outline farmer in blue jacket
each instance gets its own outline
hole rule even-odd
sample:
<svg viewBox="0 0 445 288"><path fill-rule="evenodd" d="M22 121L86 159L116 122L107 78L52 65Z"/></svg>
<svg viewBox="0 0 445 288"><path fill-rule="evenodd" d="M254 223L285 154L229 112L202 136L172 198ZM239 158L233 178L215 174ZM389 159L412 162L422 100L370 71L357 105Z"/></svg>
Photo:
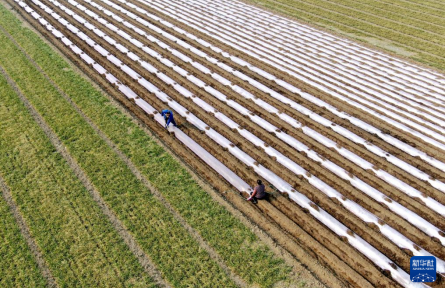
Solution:
<svg viewBox="0 0 445 288"><path fill-rule="evenodd" d="M162 110L161 114L164 118L166 123L165 128L169 128L168 127L171 122L174 126L175 127L177 127L177 125L175 121L173 116L173 112L167 109L163 110Z"/></svg>

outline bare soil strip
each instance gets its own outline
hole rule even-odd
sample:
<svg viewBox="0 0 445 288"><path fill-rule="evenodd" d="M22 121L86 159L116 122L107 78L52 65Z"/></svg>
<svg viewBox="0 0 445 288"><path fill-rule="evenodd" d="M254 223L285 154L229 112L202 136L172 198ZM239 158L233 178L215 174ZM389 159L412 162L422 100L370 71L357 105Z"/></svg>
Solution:
<svg viewBox="0 0 445 288"><path fill-rule="evenodd" d="M29 228L26 223L17 206L12 197L11 192L9 188L4 181L0 174L0 186L3 193L1 194L7 203L20 229L21 233L25 239L34 257L43 276L47 282L48 287L53 288L58 287L57 283L45 261L42 255L38 246L35 241L31 235ZM6 76L1 66L0 68L0 73ZM7 77L8 82L11 81Z"/></svg>
<svg viewBox="0 0 445 288"><path fill-rule="evenodd" d="M10 85L17 93L20 99L29 111L32 116L42 129L58 152L67 162L76 175L91 195L113 226L118 232L131 251L137 258L144 269L156 282L161 287L172 287L162 277L160 272L156 268L149 258L140 247L134 238L109 208L94 187L84 172L64 147L61 141L46 123L42 117L27 99L20 91L13 80L8 76L4 70L0 66L0 71L5 77Z"/></svg>

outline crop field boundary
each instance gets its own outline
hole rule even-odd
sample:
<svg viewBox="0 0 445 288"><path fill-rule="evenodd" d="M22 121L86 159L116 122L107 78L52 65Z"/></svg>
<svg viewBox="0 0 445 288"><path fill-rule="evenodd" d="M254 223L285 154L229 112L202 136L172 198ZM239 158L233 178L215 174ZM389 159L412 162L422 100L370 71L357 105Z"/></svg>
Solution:
<svg viewBox="0 0 445 288"><path fill-rule="evenodd" d="M305 216L299 212L302 218L311 221L308 223L302 223L305 227L306 225L306 229L310 229L309 227L313 227L312 230L320 224L316 224L313 220L311 220L306 216ZM344 246L345 248L345 245L340 243L339 241L335 241L335 244L333 243L331 244L328 243L324 244L331 247L329 248L335 251L340 251L339 248L340 246L342 250ZM32 5L33 8L37 9L37 11L41 12L42 10L40 9L43 9L51 11L51 9L49 8L43 8L48 6L42 4L41 2L35 1L37 3L34 3L40 7L39 9L37 6ZM76 36L70 35L70 39L74 40L78 45L82 45L81 48L84 49L88 49L84 44L80 44L83 43L79 40L78 40ZM56 27L61 27L57 22L56 20L51 18L46 18L49 19L51 24L56 25ZM103 58L99 58L99 57L96 53L95 57L102 65L106 65L105 64L103 61ZM279 206L284 204L283 199L280 200L277 200L277 202L272 202L276 204L273 204ZM367 270L369 268L371 273L379 274L379 272L374 272L375 270L366 264L362 264L367 266ZM109 66L105 67L108 68L106 69L110 68L113 73L117 73L118 70L115 69ZM322 241L323 237L327 237L325 236L316 235L317 239L320 241ZM63 13L63 12L51 4L49 5L58 11L56 12ZM367 275L371 278L374 278L370 281L379 281L375 278L374 277ZM345 260L348 261L349 261L348 264L353 266L352 261L348 259ZM77 34L77 32L75 32L77 28L71 28L74 29L74 34ZM110 49L111 46L110 46L107 44L106 48ZM65 26L67 25L62 23L68 23L66 22L61 22L63 26ZM157 103L158 106L155 107L158 107L159 110L159 105L163 105L159 103ZM193 112L197 111L195 107L192 111ZM354 258L355 261L364 261L360 259L355 260ZM33 9L29 8L28 7L28 11L33 11L31 10ZM136 86L132 84L130 87L136 87ZM390 269L397 269L397 265L396 268L395 268L391 266L392 268ZM79 4L73 4L73 6L77 6ZM308 239L307 237L305 241L309 241L309 237ZM195 133L197 132L190 131L190 133ZM179 96L175 95L174 97L176 98ZM312 175L307 175L307 177L310 177ZM89 35L93 35L89 32L88 33ZM292 216L292 219L295 219L294 216ZM379 222L380 225L384 225L383 224ZM354 235L348 234L352 237ZM351 250L350 252L353 253L355 253ZM32 16L36 18L36 16L34 15ZM204 130L204 127L200 128ZM338 245L338 247L334 247L336 246L334 245ZM402 256L403 259L406 256ZM254 177L253 175L249 177ZM49 23L47 22L42 22L45 23ZM96 36L95 39L98 39ZM95 42L92 39L93 43ZM406 267L403 268L406 270ZM86 9L85 7L82 9ZM81 13L83 12L79 12L77 13ZM41 22L43 21L45 20L41 20ZM159 79L158 82L155 83L159 83ZM277 131L275 132L279 132L281 131ZM251 181L253 180L249 180L249 182ZM311 207L315 209L315 208L311 206ZM285 208L283 207L283 209L287 209ZM368 230L370 229L366 229L364 230ZM340 252L336 252L334 253L338 253ZM400 260L398 261L402 261L404 260ZM98 41L102 42L101 40ZM23 5L23 3L20 4ZM138 93L140 93L139 90ZM201 142L201 143L205 144L202 142ZM77 11L79 10L74 10ZM67 42L70 43L72 42ZM164 87L166 86L161 86ZM253 164L256 165L258 164ZM345 201L344 198L343 200ZM314 225L316 226L312 226L313 225ZM327 259L329 258L324 258ZM389 260L384 260L387 261ZM366 262L361 262L364 263ZM53 3L52 1L51 3ZM77 19L79 19L78 17ZM71 27L73 27L72 25ZM84 35L83 37L85 37ZM91 43L90 41L89 43ZM104 64L102 64L103 62ZM131 65L130 63L129 65ZM130 67L129 69L131 69ZM119 75L121 75L120 73ZM188 107L190 107L189 105ZM262 204L261 206L263 206ZM286 212L288 213L290 212ZM288 215L290 214L286 214ZM347 237L346 235L345 237ZM348 250L350 250L349 248ZM386 265L388 265L387 263ZM354 276L353 278L355 278ZM380 281L382 281L381 279Z"/></svg>
<svg viewBox="0 0 445 288"><path fill-rule="evenodd" d="M219 202L228 208L232 209L232 213L236 214L239 219L245 224L250 225L251 230L253 229L257 235L259 237L263 239L269 239L269 244L272 250L283 258L283 254L287 254L287 262L292 264L298 272L298 274L302 273L302 274L306 273L303 267L289 254L284 250L278 247L273 240L264 234L263 230L258 230L257 226L252 226L251 222L244 215L240 214L239 210L234 209L233 202L225 202L228 201L224 198L231 198L232 196L238 200L234 200L239 204L244 204L244 202L240 202L243 200L238 195L230 193L230 192L224 195L228 197L221 197L212 187L207 187L207 190L212 190L211 196L216 199L219 199L218 203ZM201 181L200 185L206 187L207 183L199 176L192 174L193 177ZM162 139L156 137L159 142L168 150L172 151L168 145L165 145ZM186 168L190 171L193 169L193 172L196 172L192 167L187 165L188 164L182 161L181 165L186 165ZM272 226L267 229L270 230L277 229ZM119 109L128 113L128 111L122 109L119 104ZM139 124L142 122L133 120L134 122ZM176 158L181 156L175 155ZM114 98L111 98L113 101L114 103ZM251 208L247 209L251 211ZM301 268L297 268L298 265ZM145 127L142 128L146 129ZM251 212L254 213L254 211Z"/></svg>
<svg viewBox="0 0 445 288"><path fill-rule="evenodd" d="M11 36L0 24L0 28L7 36L22 52L35 68L39 70L51 84L70 104L120 158L129 167L132 172L155 196L170 212L175 218L195 239L200 244L202 248L208 252L211 258L215 260L226 273L240 287L248 287L247 283L230 269L224 262L218 254L186 221L170 204L162 195L147 179L132 162L97 126L73 101L42 69ZM141 264L146 270L158 283L159 287L172 287L161 278L161 274L149 258L137 244L137 242L109 208L100 196L98 192L94 187L83 170L77 165L72 157L66 150L62 149L61 142L54 133L44 121L32 105L27 101L26 97L17 90L21 99L25 104L47 135L52 141L57 150L67 161L73 170L96 201L115 228L121 235L134 254L138 257ZM11 86L15 85L0 65L0 72L6 76ZM1 177L0 184L3 184Z"/></svg>
<svg viewBox="0 0 445 288"><path fill-rule="evenodd" d="M300 281L309 279L315 276L303 266L306 266L293 256L286 248L285 242L280 243L280 239L275 239L272 235L280 235L280 230L271 222L266 226L259 226L255 223L246 215L255 215L255 217L260 217L259 210L245 209L244 198L240 197L237 191L230 189L225 191L221 194L206 180L201 176L197 170L186 161L186 159L173 150L170 145L161 138L143 121L131 110L125 108L117 99L112 97L105 86L86 74L87 67L82 68L81 63L75 63L56 46L43 34L33 26L30 25L26 27L42 37L41 39L62 57L79 74L89 81L96 89L100 90L103 96L121 113L125 115L135 124L154 140L176 160L210 196L244 224L263 242L278 256L286 261L286 264L294 268L295 274L295 278ZM86 120L90 120L69 96L64 92L58 86L27 53L0 24L0 30L14 42L17 48L21 50L36 68L42 71L47 79L54 85L65 98L82 116ZM18 11L4 0L0 0L0 3L9 8L14 15L22 21L24 25L28 23ZM95 124L91 121L92 126L96 131L100 131ZM287 237L283 234L279 238L284 239ZM286 247L293 251L294 248Z"/></svg>
<svg viewBox="0 0 445 288"><path fill-rule="evenodd" d="M36 261L41 273L47 282L48 288L55 288L59 287L52 274L48 266L45 261L39 248L35 241L31 235L29 228L26 223L17 206L13 199L9 188L4 181L0 173L0 188L2 191L2 195L9 207L15 220L18 225L19 229ZM4 76L2 69L0 65L0 71Z"/></svg>

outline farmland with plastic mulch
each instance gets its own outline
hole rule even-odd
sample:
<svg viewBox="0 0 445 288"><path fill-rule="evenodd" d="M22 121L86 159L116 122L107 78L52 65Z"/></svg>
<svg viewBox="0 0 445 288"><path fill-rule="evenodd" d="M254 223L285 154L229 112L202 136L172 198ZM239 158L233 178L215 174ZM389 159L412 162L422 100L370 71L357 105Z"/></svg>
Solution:
<svg viewBox="0 0 445 288"><path fill-rule="evenodd" d="M312 28L235 1L87 0L36 0L11 2L55 44L66 50L92 78L106 79L110 88L124 95L124 104L133 109L138 117L145 118L153 130L162 132L164 120L159 112L167 107L174 112L179 128L169 127L168 132L175 140L174 151L186 150L194 155L189 164L217 188L219 182L229 183L236 191L247 195L258 177L264 180L271 195L269 202L260 201L257 208L293 239L311 257L303 261L319 261L343 282L355 287L415 287L409 278L409 260L411 256L436 256L438 263L439 282L445 271L445 126L445 76ZM330 276L313 273L329 285ZM215 172L221 176L216 179L211 175Z"/></svg>

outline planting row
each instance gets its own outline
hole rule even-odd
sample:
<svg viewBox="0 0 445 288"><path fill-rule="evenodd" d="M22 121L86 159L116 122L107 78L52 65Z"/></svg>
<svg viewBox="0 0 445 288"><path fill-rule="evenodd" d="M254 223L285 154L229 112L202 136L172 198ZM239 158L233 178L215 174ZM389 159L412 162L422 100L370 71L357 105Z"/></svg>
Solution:
<svg viewBox="0 0 445 288"><path fill-rule="evenodd" d="M173 204L193 225L202 235L205 235L206 240L214 246L217 251L221 253L222 258L227 261L228 265L236 271L250 283L258 283L262 286L267 286L276 282L283 278L286 274L286 267L282 267L277 259L272 258L263 245L259 245L255 244L255 248L244 247L245 243L255 242L253 235L249 234L247 229L238 223L212 201L204 191L198 192L196 186L191 185L190 181L182 183L185 180L181 173L174 173L175 177L180 176L180 180L165 179L164 182L162 174L166 173L172 169L172 159L169 161L163 156L157 160L153 159L146 159L146 155L153 155L153 152L146 153L145 145L141 147L134 146L133 142L131 149L122 147L127 151L131 150L138 155L137 161L143 165L147 165L147 161L152 162L157 164L144 170L157 185L162 188L162 193L166 193ZM245 267L240 259L248 260L252 263L251 268L264 263L268 263L264 275L258 275L248 267ZM117 140L120 145L129 141L133 141L133 138L127 138L121 133L114 133L116 137L121 137ZM170 167L161 173L154 173L156 176L152 175L160 162ZM127 86L119 87L120 91L129 95L133 95ZM187 187L184 195L164 191L178 191L178 189L185 189L182 185ZM207 222L205 215L220 215L211 222ZM65 89L71 90L70 94L74 93L71 85L62 81ZM232 174L227 177L236 186L236 177ZM90 104L85 104L92 114L101 107L96 107L97 109L92 109ZM91 114L90 117L95 117L96 121L104 121L99 115ZM221 235L220 228L227 226L227 234ZM184 207L196 206L196 212L192 212ZM191 149L200 153L200 148L194 145ZM115 127L121 127L121 121L116 120ZM76 52L80 53L73 44L69 49L74 49ZM107 128L111 122L105 120L104 124ZM196 198L198 195L202 199L196 204ZM50 32L59 35L57 30L53 29ZM101 70L97 64L91 68ZM91 95L91 92L86 92L81 96ZM107 73L108 79L113 79L111 74ZM145 143L146 141L139 142L134 138L135 143ZM223 175L225 171L220 169L215 165ZM273 278L266 275L273 272ZM82 59L89 60L86 54ZM215 162L213 157L209 159ZM174 178L172 175L166 178ZM166 188L165 185L173 187ZM143 108L148 108L144 104ZM163 123L158 127L163 127ZM83 93L75 91L79 94ZM144 155L145 159L141 157ZM39 53L39 50L35 50ZM269 273L268 271L274 271ZM244 189L239 190L244 191Z"/></svg>
<svg viewBox="0 0 445 288"><path fill-rule="evenodd" d="M127 74L127 77L130 77L137 81L143 87L145 83L146 88L151 89L152 94L150 95L153 95L157 97L161 100L161 102L167 103L167 101L172 108L173 105L173 108L180 112L184 111L182 105L177 102L172 100L166 99L165 100L165 95L161 94L153 84L144 82L140 74L131 68L129 68L135 65L133 64L128 64L128 60L127 57L125 61L126 65L121 63L123 62L116 57L118 55L109 55L105 52L112 51L107 48L109 50L105 50L105 48L101 47L96 47L98 48L93 48L100 53L100 51L104 52L103 56L103 57L110 58L108 59L116 64L112 64L119 69ZM74 14L77 14L70 10L72 13L72 17L77 21L89 29L94 30L94 33L98 35L101 34L104 39L103 43L107 42L110 48L112 46L116 48L120 51L120 53L126 54L129 58L130 59L135 58L137 62L138 56L140 60L141 59L141 55L135 54L136 50L131 50L131 51L127 48L116 42L113 38L108 35L102 34L105 33L92 26L87 26L92 24L85 21L85 19L80 16ZM193 98L192 95L193 93L190 91L187 92L187 88L181 85L175 84L177 82L165 74L161 72L157 71L157 70L154 65L149 64L145 61L141 61L138 62L146 62L141 65L141 66L145 68L151 69L152 73L153 74L157 74L158 79L165 81L163 82L168 84L168 83L174 87L176 86L175 90L179 93L184 93L182 97L187 97L184 95L189 95L187 96ZM211 129L212 128L206 129L207 127L205 123L203 122L199 122L199 119L193 117L193 113L188 114L184 112L185 113L179 113L180 115L182 114L183 118L190 118L196 126L207 135L211 138L213 136L216 141L220 141L221 144L223 140L225 139L218 136L220 136L224 137L224 136L216 134L217 132ZM78 31L76 27L72 26L73 27L70 26L71 29L68 29L79 35L79 36L81 40L79 41L86 41L90 47L94 47L98 46L90 37L86 35L82 32ZM170 63L168 59L160 60L163 58L157 56L152 49L148 49L146 46L147 49L143 49L144 47L140 47L143 52L149 53L153 57L157 59L162 63L168 67L170 67L174 70L175 69ZM136 47L137 47L138 42L137 41L139 40L134 39L124 32L117 29L115 34L118 34L125 39L127 39L129 43L130 43ZM214 108L211 106L206 106L206 104L208 105L210 104L202 101L199 101L199 98L192 101L193 102L197 105L203 105L207 107L209 109L206 111L214 111ZM240 157L247 157L246 155L242 154L236 149L232 149L227 146L225 148L233 155L237 154ZM108 30L113 31L113 25L109 23L107 23L102 20L102 24L100 25L106 26ZM187 72L187 71L179 67L174 71L176 71L184 77L188 74L183 72ZM254 170L258 172L251 164L255 165L255 163L251 161L247 158L244 158L245 162L248 166L252 166ZM84 6L80 6L75 3L73 3L74 6L81 11L87 11ZM122 91L128 95L130 95L134 97L135 95L128 90L123 88L122 87ZM272 179L273 183L278 184L276 183L280 183L284 185L285 182L281 183L279 179ZM63 19L57 18L57 14L54 19L59 19L57 20L61 23L67 19ZM199 84L200 83L199 81L195 80L195 82L188 80L196 84L197 86L198 84L205 87L205 83L204 85ZM225 116L221 113L218 113L219 117L222 119L228 120L227 119L222 117ZM263 122L262 122L260 118L254 118L259 120L256 121L261 124L268 124ZM280 156L280 158L287 161L285 156L278 154L274 154ZM316 178L313 182L316 185L318 185L322 182L318 182ZM246 132L245 137L252 137L252 134L247 134L250 132ZM89 11L91 17L94 17L93 12ZM269 153L276 152L272 149L271 149L267 151L271 152ZM232 103L234 107L236 107L235 102L229 102ZM100 23L101 22L98 17L96 20ZM57 6L58 2L52 2ZM217 94L221 96L221 99L225 99L219 94ZM259 141L257 140L258 139L250 138L256 140L254 141ZM94 65L94 61L90 64ZM124 23L123 19L120 22ZM89 59L86 57L84 57L84 59ZM329 191L334 191L331 189L329 189ZM86 39L82 40L82 37ZM136 97L135 100L139 100ZM214 123L213 119L211 123ZM235 129L235 126L231 127ZM72 25L68 23L67 25ZM182 56L184 59L187 59ZM59 7L61 7L60 5L59 3ZM92 33L88 33L86 34L90 34ZM196 64L195 62L195 66L197 66ZM250 116L254 116L256 115L252 115ZM84 13L88 14L87 12ZM114 19L116 16L115 14ZM97 60L96 58L93 59ZM208 132L204 131L207 130ZM294 165L293 163L291 166ZM296 167L297 169L297 166L293 166ZM128 21L127 24L129 24ZM282 181L284 181L283 178ZM129 37L127 38L124 37ZM62 40L64 39L63 37Z"/></svg>
<svg viewBox="0 0 445 288"><path fill-rule="evenodd" d="M418 103L435 108L433 103L442 105L443 101L434 97L444 97L443 93L434 92L429 89L438 89L423 82L413 83L412 77L395 75L390 76L375 64L380 63L375 59L360 59L361 53L356 56L343 50L344 46L338 45L333 41L325 41L326 45L318 45L324 37L317 37L308 31L301 30L293 38L289 32L279 27L269 27L270 22L264 19L250 19L244 10L228 9L218 9L220 4L216 2L208 3L201 1L195 1L188 4L195 6L195 12L207 5L206 19L214 19L216 24L229 27L232 32L246 34L251 41L261 40L259 44L266 47L265 51L273 50L277 53L288 55L294 60L298 61L300 57L309 61L302 62L306 64L317 63L312 69L320 65L350 78L356 79L360 84L384 93L392 95L397 99L407 99L408 104L419 107ZM201 13L194 12L195 16L203 17ZM386 83L391 76L391 83ZM397 89L397 95L392 91ZM297 58L291 56L297 54Z"/></svg>
<svg viewBox="0 0 445 288"><path fill-rule="evenodd" d="M272 96L289 105L298 111L313 118L321 124L334 130L338 133L345 135L348 138L352 139L361 144L366 144L365 140L340 127L332 125L330 121L313 113L297 103L279 94L250 78L237 71L233 71L231 67L223 63L218 63L218 60L213 58L166 32L156 27L157 31L168 38L171 38L180 45L188 49L195 54L208 61L216 64L232 74L237 76L262 90ZM445 191L439 181L432 181L427 174L421 172L415 168L394 157L383 150L379 150L376 146L367 148L380 156L387 159L391 162L422 180L429 181L437 189ZM277 113L277 109L269 105L265 105L263 101L259 100L247 91L235 85L231 85L232 89L238 91L241 96L251 99L270 113ZM208 74L219 81L223 85L229 86L230 82L216 73L211 73L205 66L194 64L201 72ZM284 113L278 113L279 117L288 122L295 128L300 128L303 126ZM336 146L332 142L322 138L329 148ZM173 55L178 54L167 46L164 42L162 47L172 51ZM147 28L154 29L152 24L147 23ZM368 169L373 168L369 164L362 167ZM344 153L345 158L353 158L352 156L347 157L347 149ZM262 72L259 68L250 66L251 69L256 68L256 71ZM207 90L212 91L208 88L203 84L200 86ZM118 8L126 13L131 13L122 8ZM139 18L135 18L138 22L145 21ZM308 134L312 134L312 130L307 130ZM191 81L197 77L190 76ZM151 40L154 44L156 41ZM153 36L148 37L153 39ZM188 62L187 58L184 59ZM177 28L179 32L181 30ZM112 13L108 11L107 13Z"/></svg>
<svg viewBox="0 0 445 288"><path fill-rule="evenodd" d="M356 177L351 178L348 174L348 172L330 161L322 160L317 153L293 137L283 132L276 134L277 138L281 140L298 151L306 153L309 158L322 165L330 171L340 177L350 182L356 188L369 195L377 201L385 203L385 196L380 192ZM252 121L271 133L279 131L277 127L261 118L220 92L208 86L209 83L203 82L181 68L179 68L169 61L149 48L145 47L141 49L152 55L157 54L155 58L162 62L169 62L169 67L177 72L190 81L196 83L214 97L231 107L239 113L248 117ZM328 143L329 147L336 147L336 143L334 143L319 133L307 127L296 121L290 116L284 113L280 113L279 117L295 128L303 130L306 134L323 143ZM380 177L406 193L414 197L421 197L422 193L411 187L384 171L375 171ZM415 223L418 216L414 216L406 209L396 203L390 205L390 208L422 230L427 231L429 226L421 221L416 224ZM209 69L168 46L168 45L150 36L153 42L163 47L181 60L191 63L192 66L200 68L203 73L209 73ZM274 107L255 97L248 92L239 87L233 89L237 91L244 97L251 100L271 113L278 114L278 110ZM373 169L370 163L342 147L339 153L365 169ZM240 126L234 122L215 110L214 116L232 129L237 130ZM259 146L264 146L263 141L244 129L238 132L249 141ZM425 200L428 207L440 214L442 214L444 206L430 198ZM272 148L266 146L265 150L268 155L272 157L276 157L278 162L289 168L290 164L281 162L281 158L278 156L279 152ZM205 106L207 112L212 112L214 108L200 99L191 97L192 101ZM174 88L182 93L189 98L193 93L176 83ZM218 79L221 84L231 82L220 75L213 73L212 77ZM152 66L142 61L140 65L149 71L157 70ZM433 228L428 234L434 237L438 236L438 228ZM122 19L122 24L135 30L138 31L136 27ZM73 1L69 1L81 10L88 12L89 10ZM119 17L110 11L106 10L106 14L113 18ZM100 17L94 14L93 18L101 22L107 21ZM103 12L103 7L94 3L93 6L98 8ZM139 61L139 56L133 55L135 61ZM300 170L297 174L302 175L307 175ZM118 48L123 46L118 43L114 45ZM210 57L206 57L210 61L217 61ZM125 32L119 31L120 34L125 35ZM145 36L145 32L141 31L141 34ZM91 26L93 30L97 29ZM97 35L102 32L96 32ZM174 82L174 79L168 82ZM109 23L105 25L113 25Z"/></svg>
<svg viewBox="0 0 445 288"><path fill-rule="evenodd" d="M135 79L139 79L139 76L133 72L130 67L124 67L127 65L123 65L125 66L122 66L122 70L124 71L133 78ZM195 125L199 125L204 132L206 130L206 126L202 126L206 124L199 122L199 119L194 119L191 114L187 117L191 117L191 121L195 121ZM120 67L121 66L119 60L112 55L107 55L113 57L114 57L112 61ZM170 101L171 103L173 107L176 107L177 111L181 112L180 111L182 107L176 104L172 101ZM214 138L217 141L223 141L224 139L220 137L219 138L217 133L216 135L215 133ZM247 158L243 159L249 162L248 165L252 165L254 163L250 163L251 161ZM207 129L209 131L208 133L212 134L215 132L210 129ZM235 148L234 150L235 150L234 154L238 153L242 153ZM60 23L61 22L66 21L66 20L58 18ZM275 180L276 184L280 184L279 180ZM153 92L154 94L156 90L157 92L157 89L152 87L153 88ZM50 9L46 7L45 7L42 9ZM108 36L104 35L102 36L105 38ZM107 40L107 42L112 42L111 40ZM37 4L41 4L42 5L40 2L36 2ZM98 45L94 45L91 42L92 46L96 46ZM83 24L87 25L90 23L85 23ZM71 31L75 29L71 27ZM86 38L85 41L88 41L88 38ZM230 147L225 147L230 150ZM168 102L168 98L167 100L163 100L165 101ZM81 18L80 21L84 21ZM161 97L164 95L160 95ZM119 44L114 43L117 45ZM96 49L99 50L101 49Z"/></svg>
<svg viewBox="0 0 445 288"><path fill-rule="evenodd" d="M404 131L422 139L426 139L438 148L444 149L443 138L442 134L438 133L423 126L415 123L401 116L391 112L381 106L374 105L371 103L364 103L369 106L371 104L371 108L350 99L362 102L367 102L361 97L353 95L344 90L340 84L336 86L328 82L314 82L314 76L301 70L294 71L290 65L278 59L277 63L263 58L264 54L260 51L255 50L256 45L244 45L237 39L226 35L219 29L212 29L208 27L203 28L200 26L196 25L196 21L192 21L187 17L185 18L180 18L180 20L199 31L203 32L212 37L230 45L239 50L246 50L250 52L249 54L281 70L290 74L296 78L315 87L324 92L335 97L380 119ZM374 110L376 106L378 110L383 110L386 114L382 114ZM159 11L171 11L169 8L159 8ZM192 12L179 12L182 13L194 13ZM290 91L295 93L296 89ZM414 131L411 127L418 129ZM276 59L276 56L269 57ZM356 93L361 91L354 90ZM189 11L181 9L180 11ZM390 116L396 119L394 121Z"/></svg>

